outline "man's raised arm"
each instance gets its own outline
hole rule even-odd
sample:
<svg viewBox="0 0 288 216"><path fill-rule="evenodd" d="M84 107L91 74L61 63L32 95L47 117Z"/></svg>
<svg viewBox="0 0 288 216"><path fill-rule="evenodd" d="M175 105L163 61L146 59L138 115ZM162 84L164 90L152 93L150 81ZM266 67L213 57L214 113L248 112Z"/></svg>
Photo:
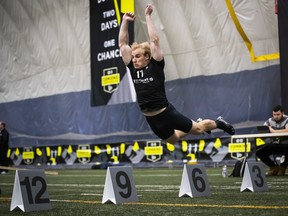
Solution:
<svg viewBox="0 0 288 216"><path fill-rule="evenodd" d="M129 22L133 22L135 20L135 16L133 13L129 12L123 15L122 21L119 32L118 39L118 44L121 52L122 58L126 66L127 65L128 65L132 58L132 54L131 49L129 45L129 34L128 30Z"/></svg>
<svg viewBox="0 0 288 216"><path fill-rule="evenodd" d="M148 33L150 41L151 56L156 60L159 61L163 59L163 54L162 50L160 46L160 41L158 33L154 23L151 17L151 15L153 11L153 6L150 4L149 3L146 7L145 12L146 21L147 23Z"/></svg>

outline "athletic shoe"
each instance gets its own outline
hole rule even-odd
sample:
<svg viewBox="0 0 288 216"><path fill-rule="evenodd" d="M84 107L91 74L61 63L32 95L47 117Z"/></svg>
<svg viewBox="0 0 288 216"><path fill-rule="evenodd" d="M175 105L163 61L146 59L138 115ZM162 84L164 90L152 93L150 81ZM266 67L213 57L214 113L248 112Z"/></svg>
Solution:
<svg viewBox="0 0 288 216"><path fill-rule="evenodd" d="M280 166L278 171L277 174L279 176L285 176L286 167L282 166Z"/></svg>
<svg viewBox="0 0 288 216"><path fill-rule="evenodd" d="M227 122L220 116L215 120L217 127L217 128L221 129L225 132L231 135L234 135L235 134L235 130L233 126Z"/></svg>
<svg viewBox="0 0 288 216"><path fill-rule="evenodd" d="M195 121L198 123L204 120L201 118L199 118ZM211 134L211 131L204 131L208 134Z"/></svg>
<svg viewBox="0 0 288 216"><path fill-rule="evenodd" d="M266 176L276 176L278 174L279 170L279 166L272 166L274 167L270 167L270 169L266 174Z"/></svg>

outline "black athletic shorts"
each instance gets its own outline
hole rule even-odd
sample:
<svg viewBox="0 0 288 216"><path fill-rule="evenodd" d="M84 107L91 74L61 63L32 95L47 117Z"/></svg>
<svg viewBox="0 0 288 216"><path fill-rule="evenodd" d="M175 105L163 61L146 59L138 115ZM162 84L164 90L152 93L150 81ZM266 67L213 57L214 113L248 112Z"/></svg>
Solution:
<svg viewBox="0 0 288 216"><path fill-rule="evenodd" d="M167 139L174 134L174 129L179 130L184 132L187 133L191 130L192 126L192 120L183 115L175 109L173 105L169 104L165 110L161 113L157 115L153 116L145 116L148 123L155 134L162 139L165 140Z"/></svg>

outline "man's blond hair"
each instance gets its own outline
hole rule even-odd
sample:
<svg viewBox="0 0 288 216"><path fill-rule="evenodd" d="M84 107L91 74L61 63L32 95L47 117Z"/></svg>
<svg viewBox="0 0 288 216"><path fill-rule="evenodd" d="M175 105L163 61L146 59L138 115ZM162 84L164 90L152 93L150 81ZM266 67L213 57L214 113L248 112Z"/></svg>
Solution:
<svg viewBox="0 0 288 216"><path fill-rule="evenodd" d="M148 42L144 42L139 44L136 42L134 42L131 46L132 51L137 49L140 48L144 50L144 55L148 55L150 59L151 57L151 53L150 44Z"/></svg>

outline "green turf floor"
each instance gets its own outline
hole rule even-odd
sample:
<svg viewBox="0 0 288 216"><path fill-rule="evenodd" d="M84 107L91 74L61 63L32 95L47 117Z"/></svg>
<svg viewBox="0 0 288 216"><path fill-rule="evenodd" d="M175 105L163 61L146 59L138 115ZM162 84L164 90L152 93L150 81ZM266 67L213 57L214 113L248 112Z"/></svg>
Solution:
<svg viewBox="0 0 288 216"><path fill-rule="evenodd" d="M223 178L221 174L221 168L206 168L209 184L211 191L211 196L205 197L178 197L182 176L183 168L133 168L133 174L138 198L138 202L119 204L102 204L102 199L106 174L106 170L57 170L58 175L46 175L46 180L52 209L47 211L31 212L22 212L20 209L10 212L10 207L15 175L15 171L11 171L5 175L0 175L0 185L2 192L0 196L0 215L51 215L68 216L80 215L84 216L89 215L101 215L105 216L116 215L144 215L148 216L157 215L165 216L188 215L231 215L235 216L240 215L251 215L255 216L288 215L288 176L277 177L267 177L268 192L240 192L242 178L238 177L231 177ZM230 166L227 171L231 173L232 169Z"/></svg>

